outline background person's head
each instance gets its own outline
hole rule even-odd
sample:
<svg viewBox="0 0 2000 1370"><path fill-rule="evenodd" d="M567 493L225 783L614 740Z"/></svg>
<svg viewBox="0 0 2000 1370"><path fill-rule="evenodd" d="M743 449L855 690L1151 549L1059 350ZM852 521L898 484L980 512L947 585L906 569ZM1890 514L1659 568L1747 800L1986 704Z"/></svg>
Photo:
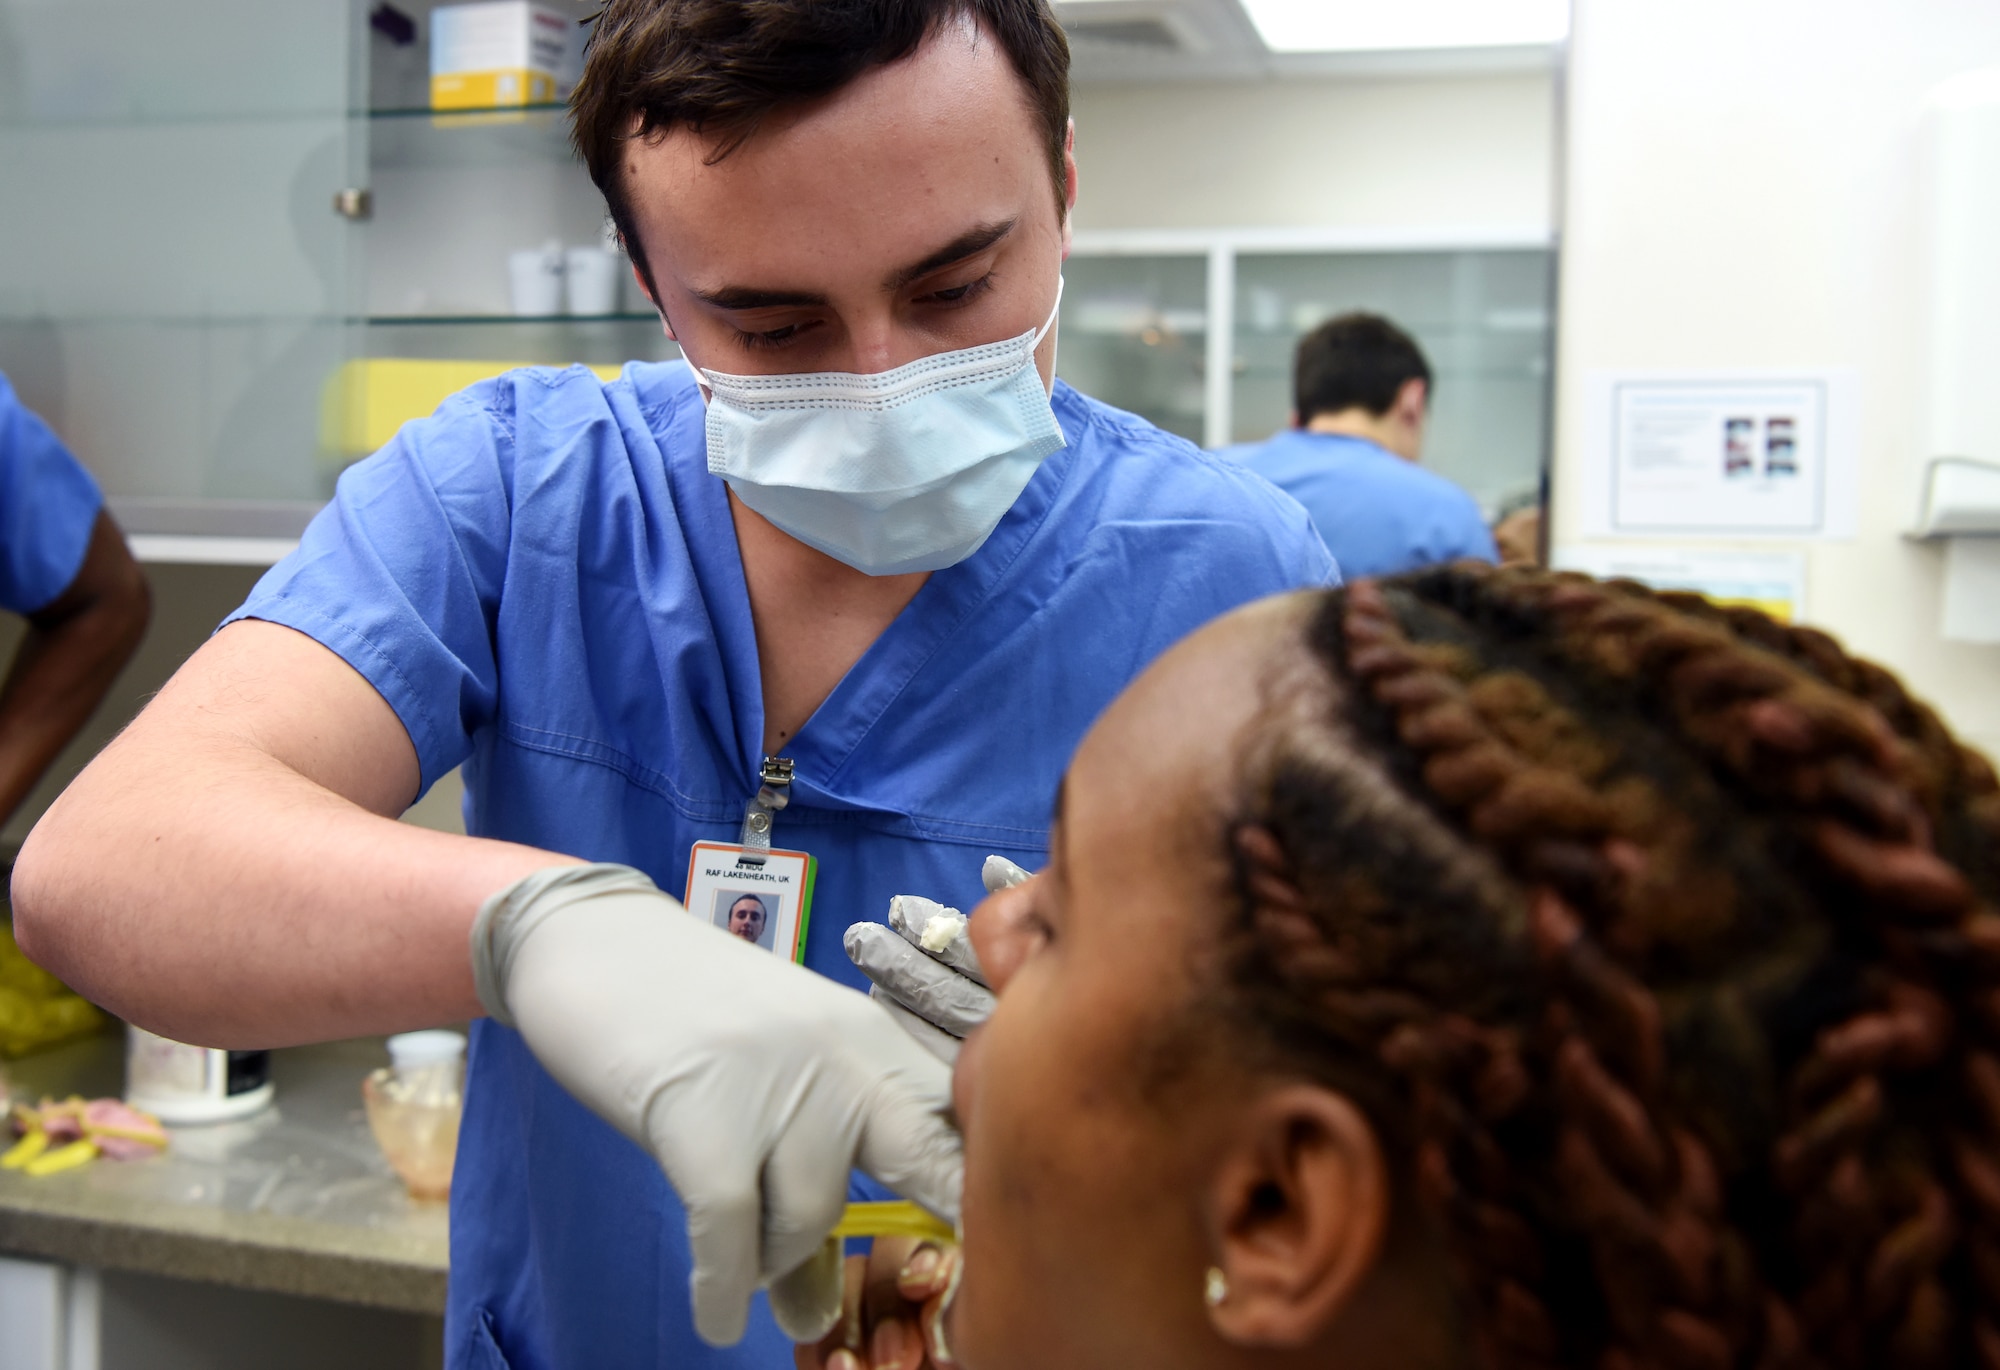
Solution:
<svg viewBox="0 0 2000 1370"><path fill-rule="evenodd" d="M1364 437L1412 462L1421 460L1432 380L1429 364L1415 341L1386 317L1357 311L1339 316L1320 325L1297 344L1294 372L1294 412L1297 425L1310 431Z"/></svg>
<svg viewBox="0 0 2000 1370"><path fill-rule="evenodd" d="M727 916L727 929L731 934L753 943L761 940L768 918L768 910L761 896L754 894L744 894L737 897L730 906Z"/></svg>
<svg viewBox="0 0 2000 1370"><path fill-rule="evenodd" d="M723 372L883 371L935 353L1016 337L1046 321L1054 306L1076 180L1069 149L1068 44L1046 0L610 0L597 21L573 104L575 141L669 330L698 365ZM1045 380L1052 378L1053 333L1038 352Z"/></svg>
<svg viewBox="0 0 2000 1370"><path fill-rule="evenodd" d="M2000 1342L2000 784L1893 680L1819 634L1689 600L1535 571L1458 568L1262 605L1231 615L1170 652L1107 711L1074 758L1044 878L990 900L971 925L1001 1002L960 1063L957 1101L967 1140L965 1281L951 1318L967 1366L1454 1365L1576 1367L1972 1366Z"/></svg>

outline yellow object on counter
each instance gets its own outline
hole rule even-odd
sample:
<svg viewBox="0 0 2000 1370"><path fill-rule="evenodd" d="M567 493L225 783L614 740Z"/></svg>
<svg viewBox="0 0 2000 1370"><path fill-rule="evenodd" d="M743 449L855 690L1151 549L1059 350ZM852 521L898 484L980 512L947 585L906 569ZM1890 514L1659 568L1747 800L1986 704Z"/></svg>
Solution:
<svg viewBox="0 0 2000 1370"><path fill-rule="evenodd" d="M82 1139L45 1152L27 1163L22 1169L29 1177L41 1177L80 1167L94 1160L99 1154L96 1144L87 1139Z"/></svg>
<svg viewBox="0 0 2000 1370"><path fill-rule="evenodd" d="M958 1238L953 1227L915 1204L905 1201L848 1203L833 1233L837 1238L900 1236L955 1243Z"/></svg>
<svg viewBox="0 0 2000 1370"><path fill-rule="evenodd" d="M113 1160L129 1160L159 1152L169 1142L157 1119L116 1099L87 1100L75 1095L61 1102L45 1097L38 1107L12 1106L5 1122L22 1135L0 1158L0 1169L18 1170L35 1179L78 1168L104 1155Z"/></svg>
<svg viewBox="0 0 2000 1370"><path fill-rule="evenodd" d="M48 1149L48 1138L45 1132L37 1128L26 1133L0 1157L0 1169L22 1169L36 1160Z"/></svg>
<svg viewBox="0 0 2000 1370"><path fill-rule="evenodd" d="M0 923L0 1057L18 1057L101 1029L107 1021L101 1012L28 959L17 947L9 926Z"/></svg>

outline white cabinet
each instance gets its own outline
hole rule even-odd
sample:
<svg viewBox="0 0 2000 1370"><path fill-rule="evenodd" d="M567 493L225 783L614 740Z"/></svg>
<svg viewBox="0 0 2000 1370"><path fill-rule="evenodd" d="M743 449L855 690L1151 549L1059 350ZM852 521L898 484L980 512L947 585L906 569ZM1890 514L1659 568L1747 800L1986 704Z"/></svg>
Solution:
<svg viewBox="0 0 2000 1370"><path fill-rule="evenodd" d="M99 1282L95 1272L0 1256L0 1366L8 1370L99 1370Z"/></svg>

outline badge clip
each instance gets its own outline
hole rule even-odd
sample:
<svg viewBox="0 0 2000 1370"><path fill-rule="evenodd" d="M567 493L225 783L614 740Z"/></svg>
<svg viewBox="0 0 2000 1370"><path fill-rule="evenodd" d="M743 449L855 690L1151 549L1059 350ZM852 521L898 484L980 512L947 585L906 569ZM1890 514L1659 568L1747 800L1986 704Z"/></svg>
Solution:
<svg viewBox="0 0 2000 1370"><path fill-rule="evenodd" d="M795 764L792 759L778 756L763 757L759 771L760 789L747 805L738 845L743 849L739 859L740 864L756 866L764 864L772 845L772 832L775 815L789 804L789 789L795 777Z"/></svg>

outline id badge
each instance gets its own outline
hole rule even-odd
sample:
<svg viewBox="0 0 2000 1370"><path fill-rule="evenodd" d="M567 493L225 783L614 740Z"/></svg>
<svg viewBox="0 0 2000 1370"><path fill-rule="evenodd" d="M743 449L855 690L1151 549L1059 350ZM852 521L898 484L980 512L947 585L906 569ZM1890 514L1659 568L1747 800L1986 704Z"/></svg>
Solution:
<svg viewBox="0 0 2000 1370"><path fill-rule="evenodd" d="M808 852L775 849L752 851L740 845L698 841L691 851L685 906L689 912L742 939L803 964L817 862Z"/></svg>

